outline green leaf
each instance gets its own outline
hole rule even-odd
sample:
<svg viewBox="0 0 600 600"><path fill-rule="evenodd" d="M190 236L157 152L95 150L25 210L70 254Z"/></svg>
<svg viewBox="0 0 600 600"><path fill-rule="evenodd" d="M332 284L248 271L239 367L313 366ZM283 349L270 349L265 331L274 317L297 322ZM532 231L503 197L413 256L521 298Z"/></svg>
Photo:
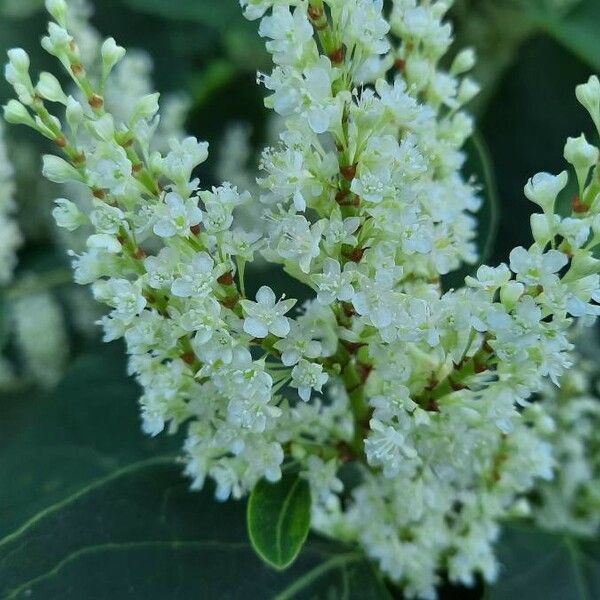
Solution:
<svg viewBox="0 0 600 600"><path fill-rule="evenodd" d="M174 457L182 441L164 436L153 439L139 433L138 387L125 375L122 345L114 344L91 348L91 353L80 358L53 394L0 397L0 599L62 600L153 600L198 598L239 600L251 598L282 600L343 598L347 600L391 600L389 593L369 562L353 548L311 537L293 566L283 573L271 569L257 557L247 537L245 502L216 503L211 487L201 493L189 491L189 481L181 475L182 466Z"/></svg>
<svg viewBox="0 0 600 600"><path fill-rule="evenodd" d="M582 541L563 535L551 534L528 527L511 526L506 529L498 549L498 554L501 565L498 583L487 591L486 600L512 600L516 598L527 598L527 600L595 600L600 598L600 540Z"/></svg>
<svg viewBox="0 0 600 600"><path fill-rule="evenodd" d="M178 0L174 2L167 0L125 0L126 4L134 9L145 12L155 14L164 18L182 20L192 20L223 30L244 20L238 0L222 0L216 4L214 0Z"/></svg>
<svg viewBox="0 0 600 600"><path fill-rule="evenodd" d="M255 487L248 502L247 521L249 537L257 553L269 564L277 569L285 569L296 559L307 537L310 526L310 508L311 504L310 491L307 481L295 473L284 473L281 480L275 484L262 480Z"/></svg>
<svg viewBox="0 0 600 600"><path fill-rule="evenodd" d="M593 69L600 70L600 2L596 0L583 0L564 16L547 11L536 10L532 14L532 19L535 24L571 51L583 61L590 65Z"/></svg>

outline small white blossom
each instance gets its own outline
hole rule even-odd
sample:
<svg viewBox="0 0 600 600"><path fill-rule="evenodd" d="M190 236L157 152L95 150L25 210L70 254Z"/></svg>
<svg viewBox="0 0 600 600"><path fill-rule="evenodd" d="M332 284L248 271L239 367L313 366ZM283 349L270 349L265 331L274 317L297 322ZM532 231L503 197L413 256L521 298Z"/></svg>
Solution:
<svg viewBox="0 0 600 600"><path fill-rule="evenodd" d="M258 291L256 295L256 302L244 299L240 302L246 316L243 327L245 332L256 338L264 338L270 333L278 337L286 337L290 330L290 326L289 319L284 316L296 303L296 299L283 299L278 302L272 289L267 286L262 286Z"/></svg>
<svg viewBox="0 0 600 600"><path fill-rule="evenodd" d="M184 199L176 192L170 192L165 195L164 203L157 212L157 218L153 228L155 234L163 238L169 238L178 235L189 235L191 227L199 224L202 220L202 212L199 207L195 198Z"/></svg>

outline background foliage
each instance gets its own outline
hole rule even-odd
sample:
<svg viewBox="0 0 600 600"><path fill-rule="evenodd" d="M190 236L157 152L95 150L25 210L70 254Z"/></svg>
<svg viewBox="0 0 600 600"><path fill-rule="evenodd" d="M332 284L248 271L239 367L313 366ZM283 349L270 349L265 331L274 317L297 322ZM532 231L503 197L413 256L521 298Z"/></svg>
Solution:
<svg viewBox="0 0 600 600"><path fill-rule="evenodd" d="M215 503L210 489L190 494L175 457L176 439L148 439L139 432L135 385L125 375L122 349L117 343L102 347L95 341L75 339L72 364L63 381L50 393L28 388L0 398L0 598L114 598L344 598L377 599L398 597L355 550L311 537L291 569L279 573L261 562L251 549L246 532L244 502ZM469 166L485 187L481 245L494 263L505 259L509 248L528 243L530 206L523 200L522 187L527 178L539 170L562 170L562 147L566 136L592 132L573 94L574 87L600 68L600 0L584 0L567 13L548 11L544 0L460 0L454 11L459 44L475 44L483 60L478 74L488 90L476 104L478 137L469 149ZM215 157L225 128L238 121L252 125L252 142L258 149L266 138L262 93L255 84L255 72L268 64L254 25L243 20L236 0L110 0L96 1L95 25L125 46L146 49L155 60L155 83L162 92L184 90L193 99L187 130L211 143L213 155L200 174L205 183L214 183ZM458 590L445 585L441 597L502 599L589 600L600 597L600 545L513 527L507 530L500 547L504 571L498 585L491 589ZM46 23L40 0L0 0L0 52L14 45L24 46L41 69L49 62L37 45ZM55 253L49 231L38 231L21 253L21 272L44 272L67 262ZM22 207L45 201L33 192L31 172L20 180ZM10 131L15 149L23 131ZM6 100L8 90L0 83L0 101ZM23 209L20 220L26 225L30 208Z"/></svg>

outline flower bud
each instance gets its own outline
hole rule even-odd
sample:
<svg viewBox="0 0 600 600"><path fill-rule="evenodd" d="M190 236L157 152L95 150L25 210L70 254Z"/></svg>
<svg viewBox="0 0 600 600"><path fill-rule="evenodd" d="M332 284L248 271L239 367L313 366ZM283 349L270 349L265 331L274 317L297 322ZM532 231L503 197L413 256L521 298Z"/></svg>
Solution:
<svg viewBox="0 0 600 600"><path fill-rule="evenodd" d="M77 133L76 132L83 119L84 112L82 105L71 96L67 97L66 110L66 119L73 133Z"/></svg>
<svg viewBox="0 0 600 600"><path fill-rule="evenodd" d="M52 16L57 22L64 26L66 22L67 6L65 0L46 0L45 5L46 9Z"/></svg>
<svg viewBox="0 0 600 600"><path fill-rule="evenodd" d="M158 112L159 108L158 102L160 94L158 93L154 93L143 96L136 104L131 118L131 122L134 123L140 119L150 119Z"/></svg>
<svg viewBox="0 0 600 600"><path fill-rule="evenodd" d="M51 21L48 25L48 35L43 37L41 43L42 47L48 52L62 59L66 48L73 38L66 29Z"/></svg>
<svg viewBox="0 0 600 600"><path fill-rule="evenodd" d="M96 135L102 140L107 141L113 139L115 133L114 122L113 117L107 113L100 118L90 123L90 125L93 129Z"/></svg>
<svg viewBox="0 0 600 600"><path fill-rule="evenodd" d="M9 62L5 65L4 76L7 82L12 85L18 95L20 100L25 104L30 104L32 99L32 85L28 70L30 62L27 53L20 48L14 48L8 51Z"/></svg>
<svg viewBox="0 0 600 600"><path fill-rule="evenodd" d="M471 48L466 48L457 54L451 65L450 73L453 75L459 75L471 70L474 66L476 61L476 56L475 51Z"/></svg>
<svg viewBox="0 0 600 600"><path fill-rule="evenodd" d="M555 230L552 226L552 221L548 219L550 215L537 213L533 213L530 218L531 227L534 240L543 247L545 244L553 238L555 234Z"/></svg>
<svg viewBox="0 0 600 600"><path fill-rule="evenodd" d="M503 305L510 310L513 309L517 302L523 294L525 288L523 284L517 281L511 280L501 287L500 292L500 300Z"/></svg>
<svg viewBox="0 0 600 600"><path fill-rule="evenodd" d="M584 133L579 138L568 138L564 150L564 157L575 169L581 191L583 189L587 180L591 167L597 163L599 156L599 152L597 148L587 142Z"/></svg>
<svg viewBox="0 0 600 600"><path fill-rule="evenodd" d="M407 82L408 84L418 90L425 88L429 83L431 75L431 65L429 61L424 58L421 58L415 55L410 55L407 60L405 67L405 71Z"/></svg>
<svg viewBox="0 0 600 600"><path fill-rule="evenodd" d="M57 78L49 72L41 72L39 80L36 89L37 93L43 98L52 102L59 102L63 104L67 104L67 98Z"/></svg>
<svg viewBox="0 0 600 600"><path fill-rule="evenodd" d="M598 129L600 130L600 81L597 76L593 75L589 79L587 83L576 86L576 96L579 102L587 109Z"/></svg>
<svg viewBox="0 0 600 600"><path fill-rule="evenodd" d="M26 51L21 48L13 48L7 51L10 65L14 68L17 73L22 74L27 74L29 70L30 64L30 60L28 55Z"/></svg>
<svg viewBox="0 0 600 600"><path fill-rule="evenodd" d="M83 181L83 177L81 175L75 168L62 158L52 155L43 155L43 163L42 174L49 180L56 183L65 183L71 181Z"/></svg>
<svg viewBox="0 0 600 600"><path fill-rule="evenodd" d="M93 249L102 250L112 254L119 254L122 250L122 246L115 236L108 234L93 234L88 238L87 243L88 248Z"/></svg>
<svg viewBox="0 0 600 600"><path fill-rule="evenodd" d="M469 78L464 78L459 87L457 97L458 102L462 105L466 104L472 100L480 91L480 86L476 82Z"/></svg>
<svg viewBox="0 0 600 600"><path fill-rule="evenodd" d="M16 100L12 99L3 107L4 113L4 117L7 122L13 124L23 124L35 128L35 123L32 116L24 105Z"/></svg>
<svg viewBox="0 0 600 600"><path fill-rule="evenodd" d="M56 207L53 209L52 214L58 226L66 229L69 231L75 231L81 224L85 222L85 218L83 214L72 201L62 198L55 200Z"/></svg>
<svg viewBox="0 0 600 600"><path fill-rule="evenodd" d="M102 45L101 50L103 69L103 78L106 79L114 67L124 56L126 52L124 48L116 44L115 39L111 37L106 39Z"/></svg>
<svg viewBox="0 0 600 600"><path fill-rule="evenodd" d="M545 213L552 213L554 209L554 204L558 195L565 187L568 181L568 175L565 170L557 176L552 175L548 173L539 173L535 175L529 180L524 189L525 196L531 201L539 205Z"/></svg>
<svg viewBox="0 0 600 600"><path fill-rule="evenodd" d="M35 129L40 133L49 139L56 140L56 135L54 131L44 123L40 117L36 115L34 118L35 124ZM56 118L51 116L50 118L56 126L58 121L58 127L60 130L60 122Z"/></svg>

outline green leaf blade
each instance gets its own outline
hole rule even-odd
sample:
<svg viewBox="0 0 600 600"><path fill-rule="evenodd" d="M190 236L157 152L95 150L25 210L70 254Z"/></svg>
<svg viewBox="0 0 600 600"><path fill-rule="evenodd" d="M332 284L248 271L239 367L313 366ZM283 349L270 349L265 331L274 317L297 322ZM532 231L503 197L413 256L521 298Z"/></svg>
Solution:
<svg viewBox="0 0 600 600"><path fill-rule="evenodd" d="M530 18L534 24L555 39L593 69L600 70L600 2L596 0L581 0L565 16L553 12L543 11L539 9L531 11Z"/></svg>
<svg viewBox="0 0 600 600"><path fill-rule="evenodd" d="M596 540L579 540L565 535L548 533L531 527L517 526L510 526L506 528L498 548L498 556L501 567L498 582L487 591L486 600L510 600L521 597L530 600L594 600L600 597L600 543Z"/></svg>
<svg viewBox="0 0 600 600"><path fill-rule="evenodd" d="M274 484L261 480L252 492L248 503L247 518L248 532L252 545L263 560L273 567L279 570L285 569L294 562L306 540L310 526L310 491L307 481L292 473L285 473L280 481Z"/></svg>
<svg viewBox="0 0 600 600"><path fill-rule="evenodd" d="M0 495L0 599L5 600L154 600L195 598L241 600L256 598L272 600L391 600L384 584L364 555L345 545L311 536L292 566L284 572L272 569L257 556L246 535L246 502L215 502L213 485L201 492L191 492L175 456L181 445L179 438L147 438L140 433L137 400L139 389L126 375L122 348L118 345L104 345L81 357L54 392L0 397L3 417L0 421Z"/></svg>

